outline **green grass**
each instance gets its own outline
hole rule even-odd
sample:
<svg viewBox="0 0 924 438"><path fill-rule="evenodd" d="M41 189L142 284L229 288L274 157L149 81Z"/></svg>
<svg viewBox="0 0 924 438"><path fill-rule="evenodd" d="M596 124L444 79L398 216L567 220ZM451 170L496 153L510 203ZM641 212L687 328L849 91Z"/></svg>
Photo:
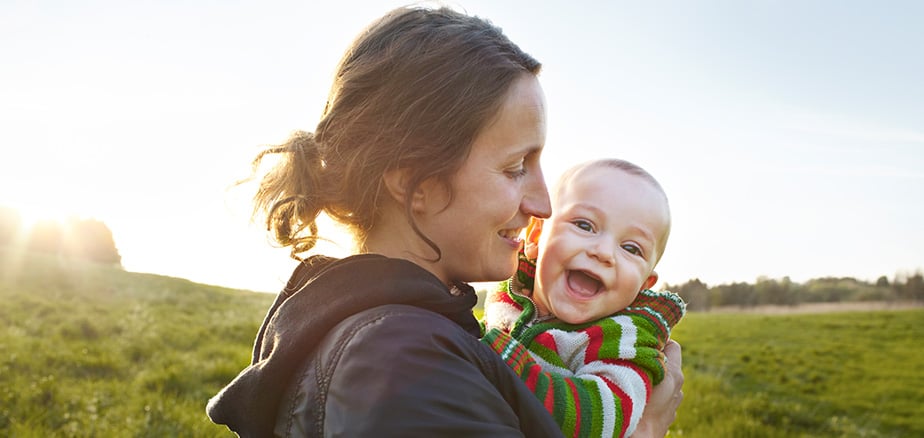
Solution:
<svg viewBox="0 0 924 438"><path fill-rule="evenodd" d="M796 437L891 437L924 436L924 418L921 414L924 401L924 351L916 342L924 337L924 310L920 308L902 311L852 312L789 315L725 314L689 313L674 332L674 338L682 344L684 353L685 397L672 431L673 436Z"/></svg>
<svg viewBox="0 0 924 438"><path fill-rule="evenodd" d="M249 362L252 338L274 296L197 284L181 279L127 272L102 266L33 255L23 256L0 249L0 436L25 437L66 436L232 436L225 428L211 424L203 413L206 401ZM924 310L785 315L689 313L673 334L684 345L685 398L670 436L709 437L889 437L924 436L924 418L920 415L924 397L924 351L914 342L924 338Z"/></svg>
<svg viewBox="0 0 924 438"><path fill-rule="evenodd" d="M0 436L29 437L62 436L231 436L227 429L209 423L204 412L205 401L249 362L249 350L258 325L274 296L197 284L181 279L135 273L84 263L2 251L0 255L0 402Z"/></svg>

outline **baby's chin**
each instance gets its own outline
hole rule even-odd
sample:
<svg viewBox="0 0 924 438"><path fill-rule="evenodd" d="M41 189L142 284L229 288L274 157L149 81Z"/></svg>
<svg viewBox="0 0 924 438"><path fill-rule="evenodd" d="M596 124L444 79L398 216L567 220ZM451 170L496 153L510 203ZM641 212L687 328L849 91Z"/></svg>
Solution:
<svg viewBox="0 0 924 438"><path fill-rule="evenodd" d="M593 315L581 312L571 312L565 311L560 313L560 317L558 313L556 316L556 320L563 322L573 325L578 325L590 322L595 321L601 318L602 316Z"/></svg>

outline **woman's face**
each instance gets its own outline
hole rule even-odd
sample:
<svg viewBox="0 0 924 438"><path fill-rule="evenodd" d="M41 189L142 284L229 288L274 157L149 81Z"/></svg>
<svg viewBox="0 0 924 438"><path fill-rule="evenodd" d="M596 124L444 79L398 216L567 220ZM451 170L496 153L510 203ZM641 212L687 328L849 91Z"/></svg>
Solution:
<svg viewBox="0 0 924 438"><path fill-rule="evenodd" d="M435 242L442 251L442 259L430 266L432 272L445 282L458 281L498 281L511 276L516 268L518 249L522 242L520 235L532 216L544 218L550 215L551 209L547 190L540 166L540 157L546 137L546 116L544 96L536 76L524 74L512 84L495 120L482 130L475 140L470 154L460 169L451 179L453 198L437 184L424 184L424 208L417 221L422 231Z"/></svg>

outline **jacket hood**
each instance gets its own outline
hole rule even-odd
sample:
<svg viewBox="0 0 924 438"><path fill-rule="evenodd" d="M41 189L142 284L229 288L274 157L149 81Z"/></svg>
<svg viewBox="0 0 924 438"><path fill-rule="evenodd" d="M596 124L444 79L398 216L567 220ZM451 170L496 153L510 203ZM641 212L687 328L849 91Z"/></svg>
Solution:
<svg viewBox="0 0 924 438"><path fill-rule="evenodd" d="M291 379L331 329L344 319L362 311L387 304L402 304L411 305L442 314L475 336L480 336L480 326L471 311L477 300L474 290L468 285L457 285L464 293L455 295L436 277L410 261L365 253L340 260L322 256L314 256L299 264L289 281L268 312L255 340L252 363L208 402L207 413L213 422L226 425L243 436L272 436L280 400Z"/></svg>

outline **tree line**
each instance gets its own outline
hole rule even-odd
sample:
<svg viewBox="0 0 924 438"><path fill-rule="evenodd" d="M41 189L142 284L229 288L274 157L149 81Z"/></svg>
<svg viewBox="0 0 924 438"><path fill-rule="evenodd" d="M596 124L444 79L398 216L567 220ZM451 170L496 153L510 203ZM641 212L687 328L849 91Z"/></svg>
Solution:
<svg viewBox="0 0 924 438"><path fill-rule="evenodd" d="M679 285L665 285L665 289L678 293L687 303L689 311L702 311L725 306L751 307L763 305L780 305L793 306L805 303L820 303L862 301L924 302L924 276L920 270L910 274L898 274L891 280L884 275L872 283L849 277L829 277L812 279L804 283L792 282L788 276L778 280L760 276L754 284L742 282L709 286L698 279L694 279Z"/></svg>
<svg viewBox="0 0 924 438"><path fill-rule="evenodd" d="M100 263L115 265L121 267L121 257L116 247L111 230L101 220L73 217L63 221L41 220L26 228L18 211L8 207L0 207L0 247L9 246L21 247L32 251L77 258Z"/></svg>

